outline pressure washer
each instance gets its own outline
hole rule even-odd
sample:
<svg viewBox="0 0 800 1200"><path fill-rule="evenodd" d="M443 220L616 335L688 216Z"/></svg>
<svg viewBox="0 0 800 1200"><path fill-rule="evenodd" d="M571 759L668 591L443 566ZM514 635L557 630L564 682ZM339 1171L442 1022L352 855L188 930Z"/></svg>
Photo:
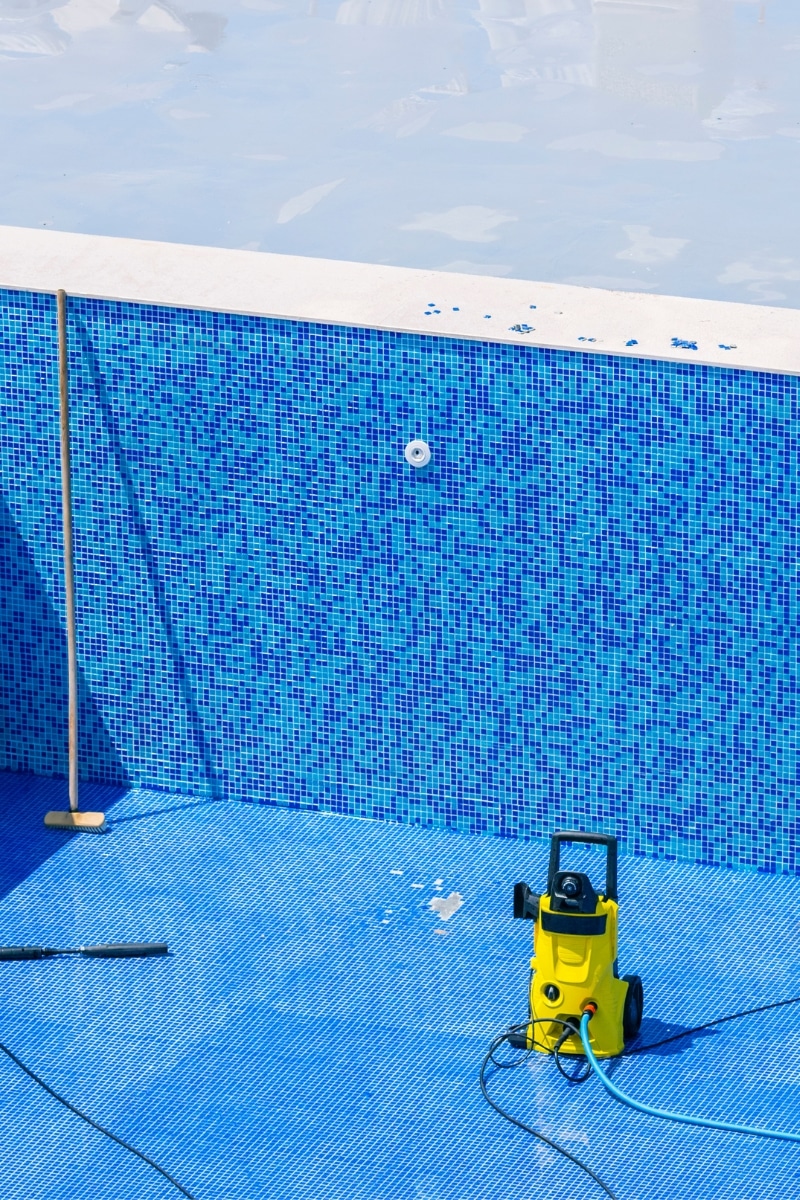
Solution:
<svg viewBox="0 0 800 1200"><path fill-rule="evenodd" d="M617 1056L640 1029L643 1012L643 985L639 975L626 975L620 980L617 967L618 917L617 865L618 861L617 839L609 834L558 832L552 836L546 893L537 895L524 882L514 885L514 918L534 920L534 954L532 958L529 1003L531 1020L524 1035L516 1035L510 1044L550 1054L583 1055L579 1032L580 1018L588 1002L597 1005L597 1015L592 1024L591 1042L597 1059ZM598 895L586 873L561 869L560 857L563 844L568 842L604 846L606 851L604 891Z"/></svg>
<svg viewBox="0 0 800 1200"><path fill-rule="evenodd" d="M647 1045L630 1047L639 1033L643 1015L644 995L642 979L635 973L618 977L618 844L613 835L566 830L552 834L546 892L537 895L524 881L513 886L513 917L534 921L527 1021L510 1026L494 1038L480 1067L479 1082L485 1100L506 1120L547 1144L586 1173L611 1200L618 1200L610 1187L589 1165L548 1136L505 1111L488 1093L486 1073L490 1065L502 1069L519 1066L534 1052L550 1055L570 1083L582 1083L594 1073L611 1097L640 1113L683 1124L798 1143L800 1134L707 1119L656 1108L627 1095L602 1069L601 1060L641 1053L725 1022L800 1002L799 996L724 1016ZM605 887L598 893L586 873L572 869L561 870L561 847L573 843L605 847ZM585 1069L579 1074L566 1072L561 1056L584 1060ZM495 1057L504 1043L524 1053L511 1061Z"/></svg>

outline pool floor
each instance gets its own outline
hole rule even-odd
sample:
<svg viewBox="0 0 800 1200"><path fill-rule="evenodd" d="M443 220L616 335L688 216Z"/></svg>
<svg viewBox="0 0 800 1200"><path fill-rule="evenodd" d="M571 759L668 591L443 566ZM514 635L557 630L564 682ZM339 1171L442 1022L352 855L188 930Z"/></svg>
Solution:
<svg viewBox="0 0 800 1200"><path fill-rule="evenodd" d="M169 958L121 961L61 960L0 964L3 1041L56 1089L159 1161L201 1200L586 1200L602 1195L578 1170L488 1110L477 1087L477 1069L491 1034L524 1014L531 926L510 918L511 887L519 877L543 885L548 847L235 803L196 802L184 796L85 787L83 806L107 808L108 834L66 836L41 827L45 809L66 806L64 783L6 774L0 777L4 819L0 942L66 945L116 940L168 940ZM800 993L800 880L628 859L621 862L621 970L645 977L647 1041L729 1012ZM547 1059L491 1080L497 1100L592 1164L622 1200L784 1200L800 1188L800 1147L674 1126L614 1106L595 1081L570 1088ZM644 1100L708 1116L800 1130L800 1005L725 1025L614 1066L616 1082ZM179 1195L147 1167L69 1115L4 1058L0 1060L0 1148L4 1198L146 1200ZM461 893L464 905L445 922L429 908L432 896Z"/></svg>

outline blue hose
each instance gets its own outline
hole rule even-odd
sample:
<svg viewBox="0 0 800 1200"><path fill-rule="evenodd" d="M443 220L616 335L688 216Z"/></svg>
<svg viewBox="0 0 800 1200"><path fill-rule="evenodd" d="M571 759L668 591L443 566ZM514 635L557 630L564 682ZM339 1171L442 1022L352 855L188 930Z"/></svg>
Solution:
<svg viewBox="0 0 800 1200"><path fill-rule="evenodd" d="M700 1118L656 1108L637 1101L620 1090L608 1077L602 1069L591 1047L589 1039L589 1023L592 1013L584 1012L580 1024L580 1035L585 1055L595 1074L612 1097L631 1108L645 1114L675 1122L724 1131L763 1137L796 1143L800 1143L800 1134L752 1127L721 1121Z"/></svg>

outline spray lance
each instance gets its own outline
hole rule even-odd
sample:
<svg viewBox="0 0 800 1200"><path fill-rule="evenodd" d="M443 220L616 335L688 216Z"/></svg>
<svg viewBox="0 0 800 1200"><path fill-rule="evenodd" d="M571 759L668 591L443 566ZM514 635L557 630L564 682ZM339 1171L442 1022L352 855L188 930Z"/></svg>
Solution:
<svg viewBox="0 0 800 1200"><path fill-rule="evenodd" d="M38 960L63 955L75 955L87 958L123 958L160 956L168 954L168 944L160 942L154 943L114 943L63 949L40 946L12 946L0 947L0 961L25 961Z"/></svg>

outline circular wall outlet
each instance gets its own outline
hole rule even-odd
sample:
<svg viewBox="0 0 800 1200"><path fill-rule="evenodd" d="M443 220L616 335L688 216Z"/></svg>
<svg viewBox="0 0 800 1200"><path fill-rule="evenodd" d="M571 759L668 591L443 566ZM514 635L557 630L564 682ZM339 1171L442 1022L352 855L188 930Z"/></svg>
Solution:
<svg viewBox="0 0 800 1200"><path fill-rule="evenodd" d="M420 439L414 439L406 445L404 453L406 461L411 465L416 468L424 467L431 461L431 452L430 448L426 442Z"/></svg>

